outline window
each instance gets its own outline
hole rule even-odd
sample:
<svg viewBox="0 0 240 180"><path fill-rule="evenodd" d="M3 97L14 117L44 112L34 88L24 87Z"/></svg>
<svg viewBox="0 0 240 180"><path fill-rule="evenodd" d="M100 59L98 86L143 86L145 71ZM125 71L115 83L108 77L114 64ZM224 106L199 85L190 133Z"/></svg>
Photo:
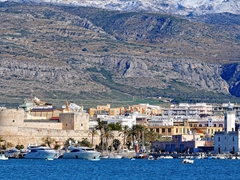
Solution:
<svg viewBox="0 0 240 180"><path fill-rule="evenodd" d="M159 133L159 128L156 128L156 132Z"/></svg>
<svg viewBox="0 0 240 180"><path fill-rule="evenodd" d="M219 127L223 127L223 124L219 124Z"/></svg>
<svg viewBox="0 0 240 180"><path fill-rule="evenodd" d="M171 128L168 128L168 133L171 133Z"/></svg>
<svg viewBox="0 0 240 180"><path fill-rule="evenodd" d="M176 133L178 133L178 128L176 128Z"/></svg>
<svg viewBox="0 0 240 180"><path fill-rule="evenodd" d="M215 123L214 126L215 127L217 127Z"/></svg>
<svg viewBox="0 0 240 180"><path fill-rule="evenodd" d="M218 141L220 142L220 137L218 137Z"/></svg>
<svg viewBox="0 0 240 180"><path fill-rule="evenodd" d="M165 133L165 128L163 128L162 131L162 133Z"/></svg>
<svg viewBox="0 0 240 180"><path fill-rule="evenodd" d="M199 127L202 127L202 124L199 124Z"/></svg>

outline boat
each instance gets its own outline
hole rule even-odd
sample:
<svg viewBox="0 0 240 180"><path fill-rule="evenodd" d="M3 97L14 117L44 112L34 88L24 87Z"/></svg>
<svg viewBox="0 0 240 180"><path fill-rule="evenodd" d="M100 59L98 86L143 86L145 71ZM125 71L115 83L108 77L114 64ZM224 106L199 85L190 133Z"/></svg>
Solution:
<svg viewBox="0 0 240 180"><path fill-rule="evenodd" d="M183 159L182 164L193 164L194 162L194 160L190 159Z"/></svg>
<svg viewBox="0 0 240 180"><path fill-rule="evenodd" d="M92 161L99 161L100 159L100 157L92 157L94 158L88 160Z"/></svg>
<svg viewBox="0 0 240 180"><path fill-rule="evenodd" d="M70 151L71 152L66 152L60 157L63 159L86 159L91 160L95 158L99 158L100 157L100 153L96 151L92 148L86 147L76 146L78 147L71 146L68 148Z"/></svg>
<svg viewBox="0 0 240 180"><path fill-rule="evenodd" d="M136 159L146 159L148 157L146 155L139 153L135 153L137 154L133 157Z"/></svg>
<svg viewBox="0 0 240 180"><path fill-rule="evenodd" d="M46 161L54 160L54 158L52 157L48 157L47 156Z"/></svg>
<svg viewBox="0 0 240 180"><path fill-rule="evenodd" d="M118 154L109 154L109 157L107 158L112 159L121 159L122 157L122 155Z"/></svg>
<svg viewBox="0 0 240 180"><path fill-rule="evenodd" d="M149 155L148 158L148 160L154 160L154 157L151 155Z"/></svg>
<svg viewBox="0 0 240 180"><path fill-rule="evenodd" d="M5 156L5 154L0 154L0 160L8 160L8 157Z"/></svg>
<svg viewBox="0 0 240 180"><path fill-rule="evenodd" d="M4 152L6 153L4 153L6 157L11 158L19 157L17 156L20 154L20 150L16 149L17 148L13 148L11 149Z"/></svg>
<svg viewBox="0 0 240 180"><path fill-rule="evenodd" d="M48 147L44 146L39 146L36 145L32 146L28 146L28 150L26 154L25 154L23 158L28 159L43 159L52 158L56 158L57 154L58 153L54 150Z"/></svg>
<svg viewBox="0 0 240 180"><path fill-rule="evenodd" d="M129 159L131 160L137 160L133 157L131 158Z"/></svg>

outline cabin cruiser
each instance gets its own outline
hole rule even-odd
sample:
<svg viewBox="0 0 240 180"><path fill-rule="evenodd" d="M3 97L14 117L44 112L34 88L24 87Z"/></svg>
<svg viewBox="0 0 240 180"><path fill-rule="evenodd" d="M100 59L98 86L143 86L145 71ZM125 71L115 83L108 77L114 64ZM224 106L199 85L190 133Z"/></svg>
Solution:
<svg viewBox="0 0 240 180"><path fill-rule="evenodd" d="M100 153L96 151L92 148L86 147L77 146L77 147L71 145L71 146L67 149L71 151L69 152L65 152L61 157L61 158L66 159L87 159L91 160L92 159L96 159L100 157Z"/></svg>
<svg viewBox="0 0 240 180"><path fill-rule="evenodd" d="M44 146L28 146L27 151L27 152L24 156L25 159L41 159L56 158L57 156L57 152L54 150L48 147Z"/></svg>
<svg viewBox="0 0 240 180"><path fill-rule="evenodd" d="M4 152L6 153L4 153L6 157L13 158L18 157L19 153L20 155L20 150L16 149L17 148L13 148L11 149Z"/></svg>

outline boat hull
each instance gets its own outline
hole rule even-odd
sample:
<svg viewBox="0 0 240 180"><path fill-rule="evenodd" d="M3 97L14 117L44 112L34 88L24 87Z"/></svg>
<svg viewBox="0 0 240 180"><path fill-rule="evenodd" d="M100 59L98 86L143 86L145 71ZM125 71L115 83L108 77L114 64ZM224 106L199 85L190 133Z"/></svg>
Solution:
<svg viewBox="0 0 240 180"><path fill-rule="evenodd" d="M54 152L35 152L37 153L33 152L35 153L30 152L26 154L25 153L24 159L44 159L51 158L55 158L56 154L56 152L52 151Z"/></svg>
<svg viewBox="0 0 240 180"><path fill-rule="evenodd" d="M87 159L91 160L93 159L95 158L93 157L98 158L100 157L100 153L96 152L67 152L63 154L61 158L64 159Z"/></svg>

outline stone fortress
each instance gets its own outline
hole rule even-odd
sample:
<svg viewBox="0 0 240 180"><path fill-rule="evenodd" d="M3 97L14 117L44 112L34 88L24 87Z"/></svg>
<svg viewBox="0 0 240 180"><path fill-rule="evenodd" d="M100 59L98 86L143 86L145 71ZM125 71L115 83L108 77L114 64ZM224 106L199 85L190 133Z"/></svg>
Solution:
<svg viewBox="0 0 240 180"><path fill-rule="evenodd" d="M59 145L63 145L68 138L73 138L80 141L84 138L90 139L89 130L89 114L83 111L83 107L78 106L74 104L72 110L69 106L67 100L65 107L61 108L55 108L50 104L43 102L36 98L32 99L24 100L24 104L20 105L18 109L12 109L0 108L0 135L6 142L11 143L15 146L18 145L24 145L25 148L30 143L34 143L39 144L43 143L42 137L43 138L49 137L54 139ZM94 137L97 142L98 138Z"/></svg>

